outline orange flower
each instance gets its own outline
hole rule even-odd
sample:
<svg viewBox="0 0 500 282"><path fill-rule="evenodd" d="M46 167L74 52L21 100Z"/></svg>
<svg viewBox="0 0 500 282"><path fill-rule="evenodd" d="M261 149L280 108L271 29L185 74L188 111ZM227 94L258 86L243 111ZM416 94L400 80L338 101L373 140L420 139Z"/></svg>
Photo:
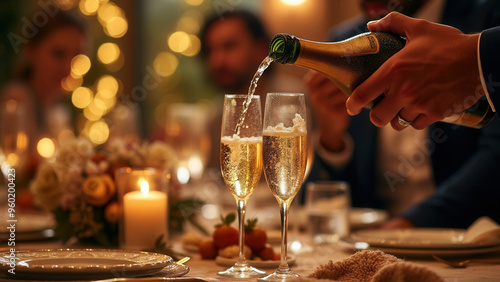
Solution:
<svg viewBox="0 0 500 282"><path fill-rule="evenodd" d="M109 202L116 192L116 188L114 183L110 176L105 174L97 176L91 176L86 179L85 180L82 185L83 194L86 201L88 203L95 206L102 206Z"/></svg>

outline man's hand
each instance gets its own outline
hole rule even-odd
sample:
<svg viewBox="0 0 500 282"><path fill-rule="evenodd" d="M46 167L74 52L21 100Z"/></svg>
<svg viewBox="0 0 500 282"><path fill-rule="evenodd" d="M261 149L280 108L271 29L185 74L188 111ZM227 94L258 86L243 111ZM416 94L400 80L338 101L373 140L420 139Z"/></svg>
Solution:
<svg viewBox="0 0 500 282"><path fill-rule="evenodd" d="M335 84L323 75L317 72L311 71L305 76L305 81L310 93L311 101L317 121L318 127L319 127L320 141L323 147L330 151L335 152L343 150L345 145L343 139L345 133L349 125L350 117L346 112L345 105L348 96L342 92Z"/></svg>
<svg viewBox="0 0 500 282"><path fill-rule="evenodd" d="M407 38L406 46L390 58L373 74L364 82L355 89L346 104L349 113L358 114L365 105L383 93L387 96L372 109L370 114L372 123L380 128L390 122L393 128L397 130L405 129L398 122L398 115L406 121L413 122L412 126L417 129L422 129L433 123L453 114L460 112L472 106L484 93L481 86L477 56L478 41L479 35L466 35L455 28L409 17L393 12L381 20L369 23L368 28L372 31L380 31L391 32Z"/></svg>

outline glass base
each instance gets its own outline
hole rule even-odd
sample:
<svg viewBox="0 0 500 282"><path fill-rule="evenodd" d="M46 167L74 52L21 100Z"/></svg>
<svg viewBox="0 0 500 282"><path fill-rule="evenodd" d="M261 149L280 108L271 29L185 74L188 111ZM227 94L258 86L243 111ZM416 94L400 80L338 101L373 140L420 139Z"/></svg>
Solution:
<svg viewBox="0 0 500 282"><path fill-rule="evenodd" d="M247 264L239 265L237 262L236 264L228 269L223 271L219 271L217 274L221 276L227 277L238 278L252 278L261 277L267 274L266 272L260 270L250 266Z"/></svg>
<svg viewBox="0 0 500 282"><path fill-rule="evenodd" d="M288 281L300 281L299 276L299 275L290 270L282 271L278 270L271 274L265 277L256 279L259 281L279 281L283 282Z"/></svg>

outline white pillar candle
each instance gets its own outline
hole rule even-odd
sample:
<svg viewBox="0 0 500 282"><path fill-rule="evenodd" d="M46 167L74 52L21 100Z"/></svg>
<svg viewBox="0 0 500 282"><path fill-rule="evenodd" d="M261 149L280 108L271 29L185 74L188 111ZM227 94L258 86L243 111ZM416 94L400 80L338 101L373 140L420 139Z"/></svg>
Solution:
<svg viewBox="0 0 500 282"><path fill-rule="evenodd" d="M147 181L141 182L141 191L133 191L125 194L123 198L124 226L124 242L126 248L135 249L154 248L154 243L157 238L163 234L166 240L167 220L167 197L166 193L159 191L149 190L149 185Z"/></svg>

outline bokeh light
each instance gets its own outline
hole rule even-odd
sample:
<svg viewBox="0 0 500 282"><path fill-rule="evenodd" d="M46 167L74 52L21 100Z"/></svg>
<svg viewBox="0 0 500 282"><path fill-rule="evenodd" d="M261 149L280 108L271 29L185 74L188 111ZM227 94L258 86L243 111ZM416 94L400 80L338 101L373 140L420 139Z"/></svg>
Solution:
<svg viewBox="0 0 500 282"><path fill-rule="evenodd" d="M204 1L205 0L185 0L186 3L192 6L197 6L201 5Z"/></svg>
<svg viewBox="0 0 500 282"><path fill-rule="evenodd" d="M118 16L119 17L114 17L110 19L107 21L105 27L104 25L104 30L107 35L114 38L119 38L125 35L128 29L128 23L126 19L124 17Z"/></svg>
<svg viewBox="0 0 500 282"><path fill-rule="evenodd" d="M104 121L100 120L92 124L89 129L88 135L91 141L95 144L102 144L106 142L108 140L109 136L109 127Z"/></svg>
<svg viewBox="0 0 500 282"><path fill-rule="evenodd" d="M281 2L287 5L293 6L297 6L302 4L307 0L281 0Z"/></svg>
<svg viewBox="0 0 500 282"><path fill-rule="evenodd" d="M119 58L120 54L120 49L117 44L109 42L105 43L104 43L98 48L97 55L99 61L104 64L111 64L115 62Z"/></svg>
<svg viewBox="0 0 500 282"><path fill-rule="evenodd" d="M85 107L83 110L83 113L86 119L90 121L96 121L98 120L103 116L99 115L98 115L92 112L89 107Z"/></svg>
<svg viewBox="0 0 500 282"><path fill-rule="evenodd" d="M91 62L89 58L85 55L83 54L79 54L72 59L71 64L71 72L74 76L75 77L79 77L83 76L89 71L91 66Z"/></svg>
<svg viewBox="0 0 500 282"><path fill-rule="evenodd" d="M183 55L191 57L197 55L199 52L201 48L201 42L199 38L197 36L193 35L189 35L190 42L189 47L185 50L180 53L183 54Z"/></svg>
<svg viewBox="0 0 500 282"><path fill-rule="evenodd" d="M111 95L113 96L117 95L119 88L119 83L116 78L110 75L105 75L101 77L100 77L97 83L97 92L106 91L110 92L110 93L106 95Z"/></svg>
<svg viewBox="0 0 500 282"><path fill-rule="evenodd" d="M78 77L76 78L71 75L66 76L61 82L61 85L64 90L68 92L71 92L82 85L83 81L83 79L82 77Z"/></svg>
<svg viewBox="0 0 500 282"><path fill-rule="evenodd" d="M92 102L93 98L93 94L91 90L89 88L85 87L77 87L73 92L71 98L73 105L78 108L82 109L86 107Z"/></svg>
<svg viewBox="0 0 500 282"><path fill-rule="evenodd" d="M189 36L186 32L180 31L178 31L171 34L168 39L168 45L171 50L179 53L185 51L190 45L190 40Z"/></svg>
<svg viewBox="0 0 500 282"><path fill-rule="evenodd" d="M41 157L42 156L44 158L51 158L55 153L55 145L53 140L49 138L41 138L37 144L37 151Z"/></svg>
<svg viewBox="0 0 500 282"><path fill-rule="evenodd" d="M107 25L108 21L115 17L123 17L125 16L123 10L115 4L111 2L107 2L109 3L105 3L100 6L97 12L98 20L103 26Z"/></svg>
<svg viewBox="0 0 500 282"><path fill-rule="evenodd" d="M154 69L159 75L164 77L172 75L176 70L179 62L176 56L171 53L167 52L162 52L158 54L153 63L153 67Z"/></svg>
<svg viewBox="0 0 500 282"><path fill-rule="evenodd" d="M203 15L200 13L196 13L193 11L188 11L180 18L177 24L177 30L192 34L197 34L199 31L201 27L201 23L203 22Z"/></svg>
<svg viewBox="0 0 500 282"><path fill-rule="evenodd" d="M89 16L92 15L96 14L97 11L99 7L99 0L81 0L79 4L79 8L82 14Z"/></svg>
<svg viewBox="0 0 500 282"><path fill-rule="evenodd" d="M99 99L94 99L88 106L87 108L93 113L97 116L103 117L102 116L105 114L106 108L105 104Z"/></svg>

